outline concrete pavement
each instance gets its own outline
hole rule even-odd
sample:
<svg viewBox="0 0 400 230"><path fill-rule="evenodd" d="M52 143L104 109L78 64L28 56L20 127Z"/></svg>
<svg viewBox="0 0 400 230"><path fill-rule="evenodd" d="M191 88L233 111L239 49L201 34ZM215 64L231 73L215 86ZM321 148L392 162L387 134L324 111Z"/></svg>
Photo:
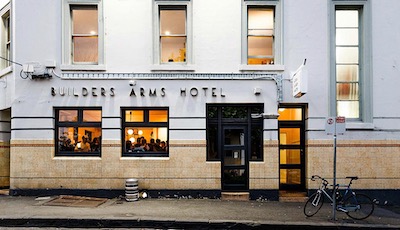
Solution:
<svg viewBox="0 0 400 230"><path fill-rule="evenodd" d="M80 207L46 206L45 202L51 200L46 198L4 196L0 196L0 227L69 227L84 228L88 227L105 228L159 228L208 229L224 229L228 228L239 229L251 228L256 229L272 228L277 229L360 229L400 229L400 214L381 207L376 206L373 215L364 220L355 221L347 217L344 213L338 212L336 221L331 220L332 207L325 203L320 212L308 219L303 213L303 203L287 203L272 201L222 201L218 199L146 199L133 202L127 202L120 198L110 199L96 207Z"/></svg>

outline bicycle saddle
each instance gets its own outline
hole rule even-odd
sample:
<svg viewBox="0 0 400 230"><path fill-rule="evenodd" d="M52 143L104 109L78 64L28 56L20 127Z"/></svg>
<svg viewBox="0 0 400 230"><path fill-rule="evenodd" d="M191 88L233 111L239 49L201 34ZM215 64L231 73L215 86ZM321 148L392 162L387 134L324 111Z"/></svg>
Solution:
<svg viewBox="0 0 400 230"><path fill-rule="evenodd" d="M351 177L346 177L346 179L348 179L357 180L358 178L358 176L349 176Z"/></svg>

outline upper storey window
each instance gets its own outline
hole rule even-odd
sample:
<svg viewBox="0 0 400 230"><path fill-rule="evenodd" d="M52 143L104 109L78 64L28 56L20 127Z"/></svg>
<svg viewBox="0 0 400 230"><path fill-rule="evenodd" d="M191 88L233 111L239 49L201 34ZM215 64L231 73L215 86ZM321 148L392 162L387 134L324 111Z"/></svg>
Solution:
<svg viewBox="0 0 400 230"><path fill-rule="evenodd" d="M370 72L371 61L370 48L370 25L369 20L371 19L369 1L332 1L332 30L331 30L333 41L331 45L331 51L335 58L331 60L332 62L332 86L331 94L332 98L331 107L334 115L339 116L345 116L351 122L360 124L372 122L372 100L371 96L372 88ZM359 128L364 126L353 126Z"/></svg>
<svg viewBox="0 0 400 230"><path fill-rule="evenodd" d="M187 0L165 1L156 0L154 3L154 17L155 27L154 31L155 35L154 44L154 64L157 66L164 66L161 68L171 68L172 70L176 68L187 68L187 64L191 64L192 44L191 33L192 29L191 24L191 2ZM156 70L159 67L155 67Z"/></svg>
<svg viewBox="0 0 400 230"><path fill-rule="evenodd" d="M244 0L242 11L242 26L242 63L241 70L284 70L282 54L282 48L281 23L282 25L281 1L277 0L251 1Z"/></svg>
<svg viewBox="0 0 400 230"><path fill-rule="evenodd" d="M60 68L67 70L69 69L74 70L104 70L104 56L102 8L102 1L98 0L64 0L64 25L63 48L64 46L63 64Z"/></svg>
<svg viewBox="0 0 400 230"><path fill-rule="evenodd" d="M160 18L160 47L161 63L178 62L186 62L186 46L187 42L186 23L186 6L160 6L159 10Z"/></svg>
<svg viewBox="0 0 400 230"><path fill-rule="evenodd" d="M4 59L1 60L1 63L0 68L3 69L7 67L9 67L11 62L7 60L11 60L11 29L10 8L10 4L8 4L2 9L0 13L2 21L1 28L1 55Z"/></svg>
<svg viewBox="0 0 400 230"><path fill-rule="evenodd" d="M360 109L359 72L360 65L359 56L360 51L359 32L359 9L339 9L336 10L336 68L336 87L337 109L337 114L349 118L360 118Z"/></svg>
<svg viewBox="0 0 400 230"><path fill-rule="evenodd" d="M266 7L248 7L248 17L247 40L247 64L258 64L262 65L267 64L274 64L274 8Z"/></svg>
<svg viewBox="0 0 400 230"><path fill-rule="evenodd" d="M73 47L72 52L73 63L79 63L98 64L98 11L97 6L71 6L72 28L72 35L71 33L72 47Z"/></svg>

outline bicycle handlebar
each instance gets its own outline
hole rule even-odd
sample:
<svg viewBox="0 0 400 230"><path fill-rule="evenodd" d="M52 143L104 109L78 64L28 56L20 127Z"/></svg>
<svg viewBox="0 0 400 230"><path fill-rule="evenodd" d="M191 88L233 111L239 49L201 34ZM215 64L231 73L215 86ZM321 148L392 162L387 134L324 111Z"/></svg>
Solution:
<svg viewBox="0 0 400 230"><path fill-rule="evenodd" d="M327 180L318 175L313 175L311 178L312 181L315 181L317 179L321 179L325 185L328 185L329 183Z"/></svg>
<svg viewBox="0 0 400 230"><path fill-rule="evenodd" d="M316 175L312 175L311 180L314 181L318 179L322 180L324 185L329 185L329 183L326 179L321 177L322 176ZM359 179L358 176L350 176L346 177L346 179L350 179L350 180L349 184L353 184L352 183L353 180L357 180ZM337 187L346 187L350 185L345 185L336 184ZM331 185L332 187L334 186L332 185Z"/></svg>

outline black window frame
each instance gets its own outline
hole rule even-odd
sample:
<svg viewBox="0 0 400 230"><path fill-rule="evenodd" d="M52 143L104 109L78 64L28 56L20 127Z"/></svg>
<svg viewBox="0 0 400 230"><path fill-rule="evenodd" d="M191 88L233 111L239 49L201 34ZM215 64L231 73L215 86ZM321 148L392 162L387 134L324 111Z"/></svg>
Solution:
<svg viewBox="0 0 400 230"><path fill-rule="evenodd" d="M262 118L252 118L250 114L257 113L262 113L264 110L264 104L257 103L251 104L217 104L211 103L206 105L206 125L207 129L206 134L207 145L206 160L211 162L216 161L221 161L221 152L222 134L217 134L222 130L222 126L232 124L237 125L241 124L247 126L249 140L253 139L252 138L252 132L256 130L257 127L260 128L259 144L258 148L259 148L260 157L256 158L252 158L251 152L253 152L253 143L250 143L249 151L248 156L249 161L260 162L264 161L264 122ZM239 114L234 118L224 118L223 111L224 107L245 107L246 109L245 116ZM216 154L217 154L215 158L210 158L210 141L212 136L210 132L211 128L212 127L216 128L217 133L213 145L215 145L216 150ZM209 116L212 108L216 108L216 111L213 109L215 113L214 118Z"/></svg>
<svg viewBox="0 0 400 230"><path fill-rule="evenodd" d="M169 107L121 107L121 135L122 153L122 157L169 157ZM142 127L146 128L150 127L159 128L167 128L166 151L158 151L134 152L130 152L126 151L125 131L127 127ZM158 110L167 111L167 122L149 122L149 112L154 110ZM142 111L144 112L143 116L144 118L143 122L126 122L126 111L130 111L133 110ZM147 143L151 142L147 139Z"/></svg>
<svg viewBox="0 0 400 230"><path fill-rule="evenodd" d="M64 151L60 151L59 146L59 128L64 127L72 127L76 128L83 127L87 127L100 128L101 135L100 135L101 138L103 130L102 125L102 107L54 107L55 115L55 156L57 157L61 156L66 157L64 156L71 157L101 157L102 142L102 138L99 139L99 144L100 146L99 151L93 152L86 152ZM78 112L78 116L77 121L68 121L64 122L59 120L59 114L61 110L75 110ZM83 122L83 113L88 110L99 110L101 113L101 121L99 122L92 121L88 122Z"/></svg>

